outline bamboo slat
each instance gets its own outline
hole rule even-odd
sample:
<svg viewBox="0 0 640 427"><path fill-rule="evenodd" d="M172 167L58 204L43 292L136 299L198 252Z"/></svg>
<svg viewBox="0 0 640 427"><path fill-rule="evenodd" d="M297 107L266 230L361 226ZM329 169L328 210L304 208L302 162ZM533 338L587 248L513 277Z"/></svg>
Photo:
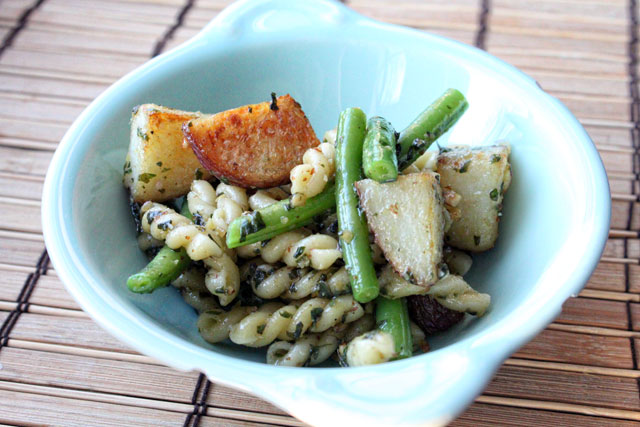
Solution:
<svg viewBox="0 0 640 427"><path fill-rule="evenodd" d="M29 350L7 347L0 352L0 362L4 368L0 372L0 382L21 382L36 385L137 397L162 401L189 403L197 377L197 373L182 373L160 365L152 365L102 359L98 364L94 358Z"/></svg>
<svg viewBox="0 0 640 427"><path fill-rule="evenodd" d="M102 82L88 81L87 77L80 76L76 80L62 74L56 75L48 72L48 76L41 73L33 72L29 75L25 70L16 70L15 68L4 66L0 66L0 91L7 93L17 93L36 96L44 96L55 97L59 99L78 99L88 102L95 98L108 86L108 82Z"/></svg>
<svg viewBox="0 0 640 427"><path fill-rule="evenodd" d="M27 313L23 313L11 333L12 338L20 340L75 346L92 349L134 353L131 349L110 335L88 318L77 318L57 316L53 322L52 316Z"/></svg>
<svg viewBox="0 0 640 427"><path fill-rule="evenodd" d="M626 427L637 426L636 422L616 419L605 419L595 416L578 415L571 413L532 409L528 409L481 403L476 403L450 425L454 427L464 427L493 426L497 425L519 427L523 425L544 425L560 427L573 427L577 426L590 427L598 427L617 426Z"/></svg>
<svg viewBox="0 0 640 427"><path fill-rule="evenodd" d="M611 291L625 292L625 283L626 279L625 272L625 265L606 263L599 263L587 284L585 288Z"/></svg>
<svg viewBox="0 0 640 427"><path fill-rule="evenodd" d="M517 352L515 356L529 359L581 364L606 367L630 369L634 368L629 338L624 338L590 335L561 331L545 330Z"/></svg>
<svg viewBox="0 0 640 427"><path fill-rule="evenodd" d="M35 289L30 299L33 304L37 304L45 306L63 308L71 310L80 310L80 308L76 302L66 291L63 284L60 281L55 274L48 274L44 276L41 276Z"/></svg>
<svg viewBox="0 0 640 427"><path fill-rule="evenodd" d="M33 268L41 254L44 248L44 244L38 241L19 239L4 237L0 237L2 243L0 246L0 259L5 260L10 260L14 264L26 267Z"/></svg>
<svg viewBox="0 0 640 427"><path fill-rule="evenodd" d="M564 304L562 313L554 322L576 325L583 325L619 329L628 329L628 322L625 303L623 302L583 298L571 298Z"/></svg>
<svg viewBox="0 0 640 427"><path fill-rule="evenodd" d="M0 204L0 216L3 217L3 222L0 228L15 231L21 231L41 233L40 207L26 204L20 199L8 199L8 200Z"/></svg>
<svg viewBox="0 0 640 427"><path fill-rule="evenodd" d="M499 371L487 388L485 394L508 397L512 397L604 407L632 410L640 410L640 398L636 379L626 378L614 378L596 375L583 375L571 372L556 372L540 369L511 366L504 366Z"/></svg>
<svg viewBox="0 0 640 427"><path fill-rule="evenodd" d="M23 271L11 269L1 266L0 267L0 277L2 277L2 286L0 286L0 300L7 301L14 301L16 300L25 281L27 279L28 273Z"/></svg>
<svg viewBox="0 0 640 427"><path fill-rule="evenodd" d="M98 426L121 425L148 425L173 427L182 423L186 417L184 413L98 402L40 394L10 391L1 391L0 396L0 422L12 424L21 424L25 422L43 425L48 424L84 427L88 425Z"/></svg>

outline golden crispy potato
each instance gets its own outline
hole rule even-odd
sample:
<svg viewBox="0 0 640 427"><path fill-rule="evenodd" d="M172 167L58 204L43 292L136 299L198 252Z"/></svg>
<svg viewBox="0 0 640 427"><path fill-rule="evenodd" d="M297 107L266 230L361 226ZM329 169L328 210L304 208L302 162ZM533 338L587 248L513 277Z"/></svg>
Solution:
<svg viewBox="0 0 640 427"><path fill-rule="evenodd" d="M183 144L182 124L189 120L200 117L200 113L195 113L176 110L152 104L144 104L135 108L132 116L131 127L130 145L124 169L124 185L129 188L136 203L150 200L159 202L175 198L186 194L189 190L191 182L195 179L208 179L212 176L204 169L188 144Z"/></svg>
<svg viewBox="0 0 640 427"><path fill-rule="evenodd" d="M302 156L308 148L316 146L320 143L299 104L288 94L268 102L240 107L213 115L192 120L183 125L183 132L203 166L223 181L247 188L268 188L288 183L290 170L302 161Z"/></svg>

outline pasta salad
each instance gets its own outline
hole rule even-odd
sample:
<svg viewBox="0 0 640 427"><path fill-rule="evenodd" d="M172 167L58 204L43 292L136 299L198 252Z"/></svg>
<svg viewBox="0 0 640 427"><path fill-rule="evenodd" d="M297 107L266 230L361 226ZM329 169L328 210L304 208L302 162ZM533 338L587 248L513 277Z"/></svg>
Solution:
<svg viewBox="0 0 640 427"><path fill-rule="evenodd" d="M198 313L197 327L204 340L214 344L226 340L248 347L265 347L268 364L290 366L314 366L334 357L342 366L359 366L385 362L428 351L427 336L446 330L468 316L482 316L489 308L491 296L478 292L463 279L473 264L471 254L492 249L497 238L504 194L511 184L510 148L506 144L478 147L456 146L427 149L465 113L468 103L459 91L450 88L400 133L382 117L367 118L362 110L350 107L340 114L337 128L326 132L320 142L300 106L292 97L271 95L271 101L240 107L212 115L181 111L152 104L139 105L133 111L129 152L124 167L124 183L130 192L132 212L138 228L138 245L150 258L149 264L126 281L131 292L146 293L171 284Z"/></svg>

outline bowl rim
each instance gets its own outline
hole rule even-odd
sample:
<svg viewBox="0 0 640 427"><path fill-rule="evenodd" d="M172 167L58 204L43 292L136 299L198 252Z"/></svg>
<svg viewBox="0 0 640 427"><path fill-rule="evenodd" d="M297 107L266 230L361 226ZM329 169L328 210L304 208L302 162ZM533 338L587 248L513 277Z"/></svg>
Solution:
<svg viewBox="0 0 640 427"><path fill-rule="evenodd" d="M563 302L582 288L597 265L607 240L611 205L608 181L599 153L584 129L564 105L541 89L533 79L514 67L474 47L431 34L377 21L362 16L336 1L326 0L308 0L303 8L296 0L240 0L223 11L195 37L180 46L149 61L124 76L93 101L74 122L62 139L49 166L43 190L42 211L43 233L51 260L62 282L83 309L106 330L135 349L179 370L200 370L217 382L255 394L272 402L307 422L319 422L308 414L309 410L297 409L291 404L313 398L301 392L293 401L289 391L274 393L273 386L289 382L297 387L303 384L318 388L314 382L323 377L353 381L360 377L399 375L418 366L425 367L453 354L465 355L473 365L474 377L464 379L469 384L464 392L438 409L423 410L427 418L415 413L404 417L405 422L418 422L427 419L435 423L446 422L463 410L488 382L503 360L543 329L560 311ZM383 32L393 37L417 39L427 44L438 45L464 56L471 62L492 68L504 74L505 78L531 91L566 122L566 126L589 159L589 171L599 191L592 195L592 206L598 209L591 224L589 245L585 245L583 256L573 275L564 282L555 295L549 295L541 301L533 322L517 321L506 327L501 321L482 333L490 337L480 341L472 336L425 355L376 366L353 368L310 368L295 370L242 360L216 353L160 330L151 322L122 309L82 264L82 256L75 246L71 217L65 209L73 191L73 186L60 185L73 182L70 172L81 163L85 153L77 146L91 126L90 118L141 75L151 73L174 60L210 44L238 37L238 32L250 31L250 22L266 10L284 8L308 13L317 26L340 25L366 32ZM352 414L364 415L365 406L356 408L338 408L335 401L322 403L344 419ZM247 381L247 376L269 377L261 382ZM510 339L499 346L492 346L507 335ZM234 374L245 379L234 380ZM238 22L246 28L238 29Z"/></svg>

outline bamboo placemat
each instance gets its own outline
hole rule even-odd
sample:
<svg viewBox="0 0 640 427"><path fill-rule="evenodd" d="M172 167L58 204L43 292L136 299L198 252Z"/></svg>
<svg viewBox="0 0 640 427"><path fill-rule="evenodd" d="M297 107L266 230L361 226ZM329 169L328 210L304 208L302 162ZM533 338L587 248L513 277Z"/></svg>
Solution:
<svg viewBox="0 0 640 427"><path fill-rule="evenodd" d="M71 122L92 99L127 71L194 35L229 2L221 0L0 0L0 218L0 364L0 424L224 425L301 425L298 421L260 399L212 383L197 373L178 373L128 349L95 325L66 293L48 259L41 234L40 199L44 175L56 145ZM609 174L613 202L611 230L604 256L584 291L566 303L561 317L506 362L486 390L453 425L627 425L640 421L640 404L638 358L640 351L640 236L639 193L640 95L638 85L638 7L635 0L349 0L346 4L368 16L433 32L481 47L526 71L575 113L595 141Z"/></svg>

